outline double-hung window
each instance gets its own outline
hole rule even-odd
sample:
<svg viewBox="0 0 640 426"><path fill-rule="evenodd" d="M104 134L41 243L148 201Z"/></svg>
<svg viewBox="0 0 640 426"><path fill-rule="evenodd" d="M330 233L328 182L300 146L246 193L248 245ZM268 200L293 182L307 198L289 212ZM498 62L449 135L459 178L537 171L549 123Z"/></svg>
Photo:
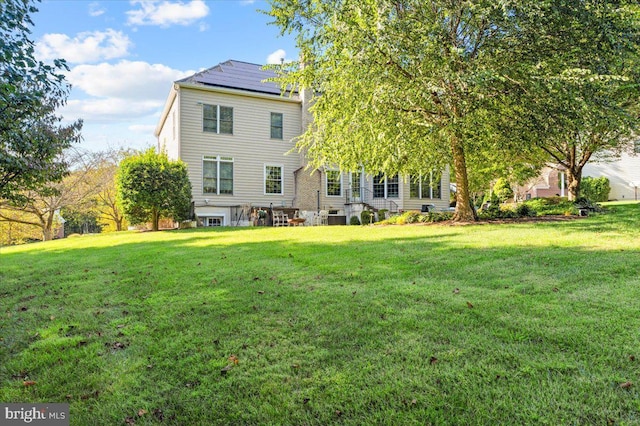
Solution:
<svg viewBox="0 0 640 426"><path fill-rule="evenodd" d="M273 139L283 139L283 113L277 113L271 112L270 129L270 137Z"/></svg>
<svg viewBox="0 0 640 426"><path fill-rule="evenodd" d="M327 170L325 174L326 174L326 196L342 196L342 180L340 171L332 170Z"/></svg>
<svg viewBox="0 0 640 426"><path fill-rule="evenodd" d="M265 165L264 174L264 182L265 194L279 195L283 194L283 167L278 165Z"/></svg>
<svg viewBox="0 0 640 426"><path fill-rule="evenodd" d="M433 173L426 175L412 176L410 182L410 198L427 199L437 199L441 198L441 178L435 179Z"/></svg>
<svg viewBox="0 0 640 426"><path fill-rule="evenodd" d="M203 131L220 134L233 134L233 108L231 107L216 105L203 104Z"/></svg>
<svg viewBox="0 0 640 426"><path fill-rule="evenodd" d="M399 198L399 179L398 175L387 177L383 174L379 174L373 177L373 193L374 198Z"/></svg>
<svg viewBox="0 0 640 426"><path fill-rule="evenodd" d="M226 195L233 195L233 158L229 157L213 156L204 156L203 161L203 194Z"/></svg>

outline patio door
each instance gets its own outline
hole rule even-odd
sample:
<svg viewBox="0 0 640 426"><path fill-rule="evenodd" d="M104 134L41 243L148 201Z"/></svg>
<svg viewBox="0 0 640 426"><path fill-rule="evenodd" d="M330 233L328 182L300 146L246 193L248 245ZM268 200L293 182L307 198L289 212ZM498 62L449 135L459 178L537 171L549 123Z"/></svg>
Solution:
<svg viewBox="0 0 640 426"><path fill-rule="evenodd" d="M349 200L353 203L359 203L363 202L363 195L362 191L363 185L362 186L363 172L353 172L349 174L350 195L351 199Z"/></svg>

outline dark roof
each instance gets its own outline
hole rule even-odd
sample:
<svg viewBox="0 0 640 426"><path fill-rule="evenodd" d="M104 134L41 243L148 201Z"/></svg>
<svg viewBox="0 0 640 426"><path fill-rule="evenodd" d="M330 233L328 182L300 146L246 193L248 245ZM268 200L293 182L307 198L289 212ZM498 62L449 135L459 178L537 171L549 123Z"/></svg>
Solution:
<svg viewBox="0 0 640 426"><path fill-rule="evenodd" d="M272 82L265 82L266 79L276 77L276 73L272 70L265 70L262 65L254 64L233 60L228 60L208 69L197 73L191 76L177 81L177 83L182 83L201 84L207 86L219 87L271 94L280 95L281 91L280 84Z"/></svg>

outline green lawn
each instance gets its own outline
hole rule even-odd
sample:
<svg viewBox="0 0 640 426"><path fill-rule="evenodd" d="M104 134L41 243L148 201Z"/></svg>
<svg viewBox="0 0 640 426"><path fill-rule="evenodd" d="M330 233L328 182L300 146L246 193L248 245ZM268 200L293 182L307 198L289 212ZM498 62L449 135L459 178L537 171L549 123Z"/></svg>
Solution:
<svg viewBox="0 0 640 426"><path fill-rule="evenodd" d="M610 205L608 214L570 221L498 225L205 229L152 233L126 233L77 238L1 249L0 260L0 402L70 402L72 425L166 424L171 425L220 425L519 424L640 425L640 204Z"/></svg>

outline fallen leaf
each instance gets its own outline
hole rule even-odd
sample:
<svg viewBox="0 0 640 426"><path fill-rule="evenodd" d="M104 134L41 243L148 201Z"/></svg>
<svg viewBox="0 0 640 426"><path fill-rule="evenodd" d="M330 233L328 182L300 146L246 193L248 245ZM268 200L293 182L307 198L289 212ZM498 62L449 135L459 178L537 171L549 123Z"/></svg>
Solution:
<svg viewBox="0 0 640 426"><path fill-rule="evenodd" d="M431 356L429 361L431 365L432 365L438 362L438 359L436 357L432 356Z"/></svg>
<svg viewBox="0 0 640 426"><path fill-rule="evenodd" d="M417 399L412 399L411 404L412 405L416 405L417 403Z"/></svg>
<svg viewBox="0 0 640 426"><path fill-rule="evenodd" d="M310 400L310 398L304 398L303 400L303 404L307 404Z"/></svg>
<svg viewBox="0 0 640 426"><path fill-rule="evenodd" d="M631 388L633 385L633 383L629 381L619 384L620 388L627 389Z"/></svg>
<svg viewBox="0 0 640 426"><path fill-rule="evenodd" d="M467 301L466 304L467 302L467 307L471 309L474 308L474 305L471 303Z"/></svg>
<svg viewBox="0 0 640 426"><path fill-rule="evenodd" d="M29 380L27 381L23 381L23 386L27 387L32 386L36 384L36 381Z"/></svg>
<svg viewBox="0 0 640 426"><path fill-rule="evenodd" d="M253 280L256 281L260 280L260 277L254 277Z"/></svg>
<svg viewBox="0 0 640 426"><path fill-rule="evenodd" d="M460 292L459 288L455 288L453 291L454 294L459 294Z"/></svg>
<svg viewBox="0 0 640 426"><path fill-rule="evenodd" d="M258 291L257 293L261 295L265 294L265 291Z"/></svg>
<svg viewBox="0 0 640 426"><path fill-rule="evenodd" d="M67 394L66 396L66 400L67 399L69 400L73 398L73 395L69 394Z"/></svg>
<svg viewBox="0 0 640 426"><path fill-rule="evenodd" d="M125 420L125 424L130 425L136 424L135 423L135 419L134 421L133 417L126 417Z"/></svg>
<svg viewBox="0 0 640 426"><path fill-rule="evenodd" d="M233 364L230 364L221 369L221 375L227 375L225 374L233 368Z"/></svg>
<svg viewBox="0 0 640 426"><path fill-rule="evenodd" d="M234 364L237 365L239 364L239 360L236 355L233 355L229 356L228 360Z"/></svg>
<svg viewBox="0 0 640 426"><path fill-rule="evenodd" d="M554 292L558 292L560 290L556 287L555 287L551 290Z"/></svg>
<svg viewBox="0 0 640 426"><path fill-rule="evenodd" d="M139 409L137 414L140 418L141 417L146 414L148 413L148 411L144 409Z"/></svg>
<svg viewBox="0 0 640 426"><path fill-rule="evenodd" d="M336 410L335 413L336 416L339 417L343 415L341 414L343 414L341 410Z"/></svg>
<svg viewBox="0 0 640 426"><path fill-rule="evenodd" d="M352 292L352 296L355 296L357 292L357 290Z"/></svg>
<svg viewBox="0 0 640 426"><path fill-rule="evenodd" d="M636 358L634 355L630 355L632 356L629 356L629 360L633 362L637 359Z"/></svg>

